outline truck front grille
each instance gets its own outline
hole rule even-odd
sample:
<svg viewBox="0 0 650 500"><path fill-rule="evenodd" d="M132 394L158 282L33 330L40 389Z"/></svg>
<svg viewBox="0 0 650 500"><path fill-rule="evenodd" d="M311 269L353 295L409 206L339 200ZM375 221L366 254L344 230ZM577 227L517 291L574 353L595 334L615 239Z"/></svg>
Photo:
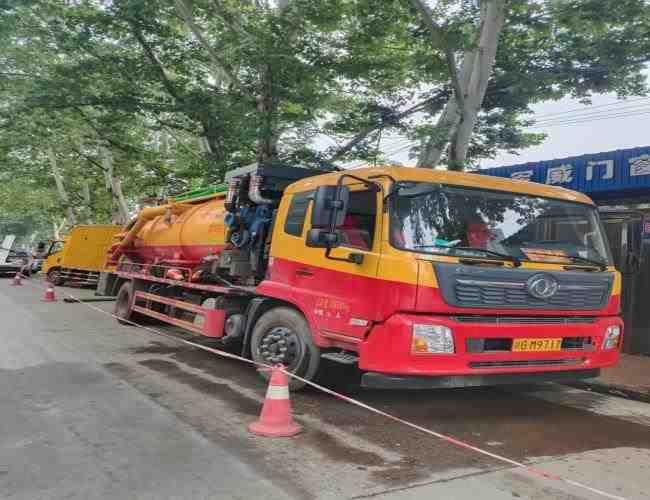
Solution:
<svg viewBox="0 0 650 500"><path fill-rule="evenodd" d="M499 307L540 307L557 306L564 309L594 309L600 307L608 290L607 286L592 285L587 287L576 286L572 287L560 286L556 294L546 301L537 299L529 295L525 288L525 283L512 283L517 287L504 286L500 283L490 282L483 283L479 280L469 280L457 279L455 285L455 294L457 302L462 306L475 307L484 307L488 306Z"/></svg>
<svg viewBox="0 0 650 500"><path fill-rule="evenodd" d="M451 263L433 262L440 291L445 302L454 307L491 309L495 311L506 309L536 309L552 311L578 311L597 310L606 306L613 284L613 272L588 272L567 270L561 271L544 271L521 268L517 269L507 268L487 268ZM543 275L557 282L557 290L554 295L546 299L535 298L529 289L529 280L538 275Z"/></svg>

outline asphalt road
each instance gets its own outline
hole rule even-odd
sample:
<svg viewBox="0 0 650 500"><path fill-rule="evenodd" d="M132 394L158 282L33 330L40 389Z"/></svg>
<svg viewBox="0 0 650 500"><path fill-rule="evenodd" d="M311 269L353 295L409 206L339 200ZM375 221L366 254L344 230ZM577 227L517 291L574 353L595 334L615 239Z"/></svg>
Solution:
<svg viewBox="0 0 650 500"><path fill-rule="evenodd" d="M0 499L49 499L130 498L173 499L255 498L500 499L595 499L608 497L553 479L548 479L430 437L312 389L293 396L294 413L305 432L289 440L251 437L245 427L258 416L265 387L252 368L137 328L118 325L113 318L83 304L42 303L40 282L13 288L6 279L0 283ZM358 374L332 366L331 386L372 405L420 425L621 498L648 498L650 489L650 405L555 385L410 392L362 391L354 384ZM91 296L93 291L65 289L77 296ZM112 303L97 303L91 305L110 312Z"/></svg>

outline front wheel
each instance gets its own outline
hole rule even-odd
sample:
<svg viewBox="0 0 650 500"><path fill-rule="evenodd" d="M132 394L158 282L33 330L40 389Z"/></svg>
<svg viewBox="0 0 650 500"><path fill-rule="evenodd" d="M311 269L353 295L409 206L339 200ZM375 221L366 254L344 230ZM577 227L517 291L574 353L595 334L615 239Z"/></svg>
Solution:
<svg viewBox="0 0 650 500"><path fill-rule="evenodd" d="M263 314L255 324L251 338L251 347L252 357L254 361L270 365L281 364L289 371L307 380L312 380L316 377L320 364L320 349L315 345L307 322L303 315L296 310L286 307L277 307ZM289 386L290 390L297 390L304 387L306 382L290 377ZM261 371L262 377L268 380L270 376L269 372Z"/></svg>
<svg viewBox="0 0 650 500"><path fill-rule="evenodd" d="M64 284L64 280L61 276L61 272L59 268L51 268L47 273L47 280L51 283L56 286L60 286Z"/></svg>

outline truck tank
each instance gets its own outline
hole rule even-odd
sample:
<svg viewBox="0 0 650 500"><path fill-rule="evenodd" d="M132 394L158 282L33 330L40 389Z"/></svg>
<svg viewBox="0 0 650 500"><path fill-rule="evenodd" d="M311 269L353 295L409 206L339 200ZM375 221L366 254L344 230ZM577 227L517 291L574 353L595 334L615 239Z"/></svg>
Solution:
<svg viewBox="0 0 650 500"><path fill-rule="evenodd" d="M219 253L225 247L225 231L224 220L225 212L223 195L218 195L210 199L193 203L171 204L164 206L165 212L146 222L138 233L132 248L128 253L131 257L138 256L146 262L165 260L169 261L191 263L199 263L206 255Z"/></svg>
<svg viewBox="0 0 650 500"><path fill-rule="evenodd" d="M144 208L138 215L115 239L116 241L109 252L109 265L126 261L150 264L156 264L162 262L192 266L198 264L206 256L219 253L225 247L225 187L217 186L212 188L191 192L171 199L166 204L156 207Z"/></svg>

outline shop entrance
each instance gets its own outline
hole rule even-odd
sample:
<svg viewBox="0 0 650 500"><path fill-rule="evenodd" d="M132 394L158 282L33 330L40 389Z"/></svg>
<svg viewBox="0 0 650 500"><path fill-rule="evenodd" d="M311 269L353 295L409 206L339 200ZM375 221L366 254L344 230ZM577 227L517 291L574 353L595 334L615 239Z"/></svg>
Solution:
<svg viewBox="0 0 650 500"><path fill-rule="evenodd" d="M650 212L623 209L615 210L601 207L601 216L611 247L615 265L622 274L622 313L625 323L625 335L622 352L638 354L650 354L650 239L644 237L650 235L644 231L644 221L650 221Z"/></svg>

